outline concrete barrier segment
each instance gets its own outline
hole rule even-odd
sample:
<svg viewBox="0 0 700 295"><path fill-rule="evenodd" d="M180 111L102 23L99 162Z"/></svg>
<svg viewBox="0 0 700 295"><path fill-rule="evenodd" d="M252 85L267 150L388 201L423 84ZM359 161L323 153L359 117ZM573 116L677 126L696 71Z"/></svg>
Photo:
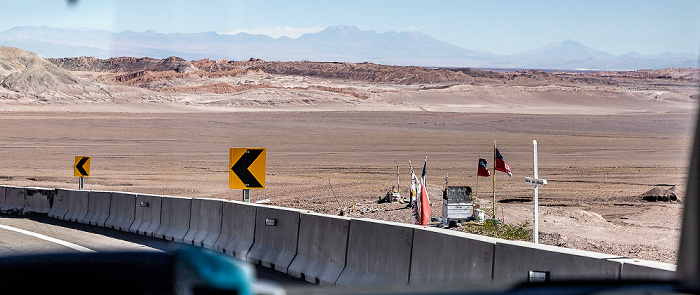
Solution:
<svg viewBox="0 0 700 295"><path fill-rule="evenodd" d="M622 263L622 269L620 279L623 280L671 280L675 279L676 271L676 265L654 261L647 261L638 259L624 258L609 259L611 260Z"/></svg>
<svg viewBox="0 0 700 295"><path fill-rule="evenodd" d="M64 220L65 215L68 213L70 190L64 189L56 189L56 196L54 197L51 209L48 213L48 216L54 218Z"/></svg>
<svg viewBox="0 0 700 295"><path fill-rule="evenodd" d="M137 194L135 204L135 219L129 229L130 232L148 236L154 236L154 234L160 225L162 196L142 194Z"/></svg>
<svg viewBox="0 0 700 295"><path fill-rule="evenodd" d="M50 210L56 194L56 189L48 188L29 187L25 189L25 204L21 214L47 214Z"/></svg>
<svg viewBox="0 0 700 295"><path fill-rule="evenodd" d="M197 198L192 200L190 224L189 229L184 238L184 243L206 248L213 249L214 245L221 234L222 217L223 209L223 201L219 199L213 199Z"/></svg>
<svg viewBox="0 0 700 295"><path fill-rule="evenodd" d="M346 266L337 281L336 285L351 286L364 285L407 285L409 280L414 229L419 227L406 224L366 219L351 219L350 224L346 262Z"/></svg>
<svg viewBox="0 0 700 295"><path fill-rule="evenodd" d="M112 192L110 202L109 216L105 221L105 227L116 229L122 231L128 231L135 219L136 194L124 192Z"/></svg>
<svg viewBox="0 0 700 295"><path fill-rule="evenodd" d="M302 210L270 206L262 206L257 208L256 214L255 233L254 243L249 252L247 258L250 262L274 269L284 273L288 273L288 268L297 253L297 249L300 213L308 211Z"/></svg>
<svg viewBox="0 0 700 295"><path fill-rule="evenodd" d="M550 281L575 280L618 280L621 273L621 263L611 260L619 256L532 243L519 241L512 241L500 240L496 245L494 267L494 283L520 283L529 281L529 271L548 272Z"/></svg>
<svg viewBox="0 0 700 295"><path fill-rule="evenodd" d="M243 260L247 260L248 254L253 244L255 233L256 212L258 207L262 207L263 205L254 204L235 201L224 201L222 205L222 222L221 235L214 245L215 250L225 253Z"/></svg>
<svg viewBox="0 0 700 295"><path fill-rule="evenodd" d="M67 220L73 222L80 222L80 220L84 220L88 212L89 191L81 190L69 190L68 192L69 196L68 201L68 210L64 216L64 220Z"/></svg>
<svg viewBox="0 0 700 295"><path fill-rule="evenodd" d="M4 185L0 185L0 209L4 206L6 197L6 191L8 186Z"/></svg>
<svg viewBox="0 0 700 295"><path fill-rule="evenodd" d="M8 214L20 214L24 208L26 191L26 188L7 186L5 193L5 202L1 208L0 207L0 212Z"/></svg>
<svg viewBox="0 0 700 295"><path fill-rule="evenodd" d="M487 282L492 281L494 250L498 239L444 229L421 227L414 230L409 281L409 284L431 284L446 283Z"/></svg>
<svg viewBox="0 0 700 295"><path fill-rule="evenodd" d="M105 222L109 216L110 207L111 199L111 192L105 191L89 191L88 196L88 211L83 219L78 221L82 223L104 227Z"/></svg>
<svg viewBox="0 0 700 295"><path fill-rule="evenodd" d="M154 237L165 239L170 241L174 241L182 243L184 242L184 236L188 233L190 223L192 199L190 198L174 197L167 196L169 197L162 197L161 208L161 216L160 225L154 233Z"/></svg>
<svg viewBox="0 0 700 295"><path fill-rule="evenodd" d="M298 244L297 254L289 267L288 274L298 278L303 278L307 281L313 283L317 283L322 286L333 286L345 267L348 238L350 222L350 218L328 215L313 213L301 213L300 218Z"/></svg>

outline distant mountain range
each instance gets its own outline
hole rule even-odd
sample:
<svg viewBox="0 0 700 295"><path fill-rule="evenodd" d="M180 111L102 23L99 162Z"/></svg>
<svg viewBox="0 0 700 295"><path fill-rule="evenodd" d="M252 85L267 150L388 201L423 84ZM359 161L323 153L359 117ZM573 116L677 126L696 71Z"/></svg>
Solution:
<svg viewBox="0 0 700 295"><path fill-rule="evenodd" d="M353 26L333 26L319 32L306 34L296 39L284 37L276 39L268 36L243 33L228 35L211 32L199 33L159 33L152 31L139 32L127 31L116 33L104 30L59 28L44 26L21 26L0 32L0 46L11 46L34 52L45 58L88 56L103 58L125 56L163 58L175 56L190 60L213 59L245 60L252 58L274 61L307 61L368 62L392 65L413 65L433 67L515 68L577 70L583 69L602 70L623 70L698 67L698 55L685 53L665 53L657 55L643 55L633 52L623 55L615 55L599 51L572 40L551 44L539 49L511 55L495 55L483 51L466 49L437 40L428 35L416 31L379 33L372 31L363 31Z"/></svg>

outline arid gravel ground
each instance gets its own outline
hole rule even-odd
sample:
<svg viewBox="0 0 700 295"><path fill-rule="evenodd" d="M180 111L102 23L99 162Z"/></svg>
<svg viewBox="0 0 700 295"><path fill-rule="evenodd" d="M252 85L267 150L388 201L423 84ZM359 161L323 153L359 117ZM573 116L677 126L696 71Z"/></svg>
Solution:
<svg viewBox="0 0 700 295"><path fill-rule="evenodd" d="M644 259L675 263L682 203L648 203L636 197L657 185L683 192L696 110L615 114L485 114L417 111L407 112L380 111L310 112L269 111L255 112L186 112L165 108L155 111L135 105L132 112L116 112L103 105L105 112L88 111L65 112L65 106L24 111L17 107L0 110L0 183L8 185L77 188L78 179L72 176L73 156L90 155L92 175L85 181L87 189L121 191L192 197L207 197L240 200L241 190L228 190L228 151L230 147L265 147L267 151L267 189L252 191L252 201L270 200L269 204L306 209L329 214L410 222L410 211L401 204L376 204L377 200L396 184L395 161L400 164L401 194L406 194L409 181L408 160L412 161L417 172L421 170L424 156L428 156L428 185L433 217L441 216L441 194L448 172L450 185L468 185L475 188L478 157L486 158L491 166L494 139L513 172L512 179L500 172L496 173L497 215L509 224L532 219L532 188L524 184L523 178L532 175L532 139L539 141L539 175L550 183L540 190L540 240L544 243ZM478 200L483 208L491 208L491 178L480 178Z"/></svg>

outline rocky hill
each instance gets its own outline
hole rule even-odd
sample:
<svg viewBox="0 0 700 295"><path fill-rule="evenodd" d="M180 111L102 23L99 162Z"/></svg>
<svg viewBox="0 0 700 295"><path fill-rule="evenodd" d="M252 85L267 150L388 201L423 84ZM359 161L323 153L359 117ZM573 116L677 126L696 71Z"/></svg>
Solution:
<svg viewBox="0 0 700 295"><path fill-rule="evenodd" d="M115 73L114 81L131 85L138 85L149 82L194 76L212 78L230 76L239 76L245 73L254 72L281 75L306 76L319 78L409 85L418 84L481 84L544 85L555 83L618 85L630 79L649 79L695 82L700 81L700 70L693 68L585 73L549 72L534 70L499 72L467 68L429 68L413 66L395 66L370 63L322 62L301 61L297 62L283 62L265 61L253 58L245 61L214 60L206 59L195 61L189 61L176 57L162 59L125 57L105 59L90 57L72 58L47 59L62 68L73 71L93 71Z"/></svg>
<svg viewBox="0 0 700 295"><path fill-rule="evenodd" d="M45 60L33 53L14 48L0 47L0 100L11 103L40 104L78 103L88 101L102 101L114 103L161 103L183 105L304 109L310 107L320 109L349 109L362 103L365 108L374 109L379 105L393 109L398 106L412 110L436 107L453 110L456 105L470 111L471 105L500 105L508 100L517 105L526 103L524 97L547 100L547 104L591 103L590 97L625 98L607 103L608 107L619 106L627 110L637 103L619 103L628 100L684 102L697 98L698 70L693 68L589 73L550 72L535 70L500 72L468 68L431 68L412 66L393 66L370 63L330 62L279 62L254 59L239 61L206 59L189 61L176 57L162 59L127 57L104 59L89 57L63 58Z"/></svg>
<svg viewBox="0 0 700 295"><path fill-rule="evenodd" d="M653 70L645 69L633 71L613 72L605 71L593 73L590 75L600 77L621 77L626 78L649 79L685 80L686 81L700 81L700 69L694 68L668 68L666 69Z"/></svg>
<svg viewBox="0 0 700 295"><path fill-rule="evenodd" d="M162 59L126 57L112 58L104 60L93 57L84 56L75 58L48 58L49 61L64 69L72 71L118 72L151 71L166 71L173 70L180 73L188 73L197 70L191 63L183 59L177 57L173 57Z"/></svg>
<svg viewBox="0 0 700 295"><path fill-rule="evenodd" d="M179 73L197 73L201 75L210 77L215 76L238 75L248 71L258 71L270 74L309 76L332 79L340 79L383 83L438 83L445 82L468 83L504 78L503 74L489 71L470 69L435 69L412 66L390 66L371 63L313 62L304 61L296 62L274 62L251 58L246 61L213 60L205 59L189 62L177 57L162 59L124 57L105 59L105 60L92 57L79 57L75 58L50 58L49 61L64 69L74 71L92 71L118 73L131 73L144 71L159 72L173 71Z"/></svg>
<svg viewBox="0 0 700 295"><path fill-rule="evenodd" d="M0 47L0 101L14 103L32 103L47 104L103 101L111 99L111 95L103 86L92 81L81 78L64 69L42 58L34 53L11 47Z"/></svg>
<svg viewBox="0 0 700 295"><path fill-rule="evenodd" d="M17 92L40 93L50 91L67 91L79 90L89 86L89 83L80 79L33 53L10 47L0 47L0 86L8 90Z"/></svg>

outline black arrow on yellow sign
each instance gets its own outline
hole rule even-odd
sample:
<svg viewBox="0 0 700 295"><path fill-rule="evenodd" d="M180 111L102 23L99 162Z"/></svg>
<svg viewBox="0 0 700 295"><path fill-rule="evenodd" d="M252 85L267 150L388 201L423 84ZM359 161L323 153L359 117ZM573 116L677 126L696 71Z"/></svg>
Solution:
<svg viewBox="0 0 700 295"><path fill-rule="evenodd" d="M263 151L262 149L249 149L245 151L238 161L230 168L238 177L242 181L246 187L251 188L263 188L263 186L256 178L248 169L251 165L258 157Z"/></svg>
<svg viewBox="0 0 700 295"><path fill-rule="evenodd" d="M87 176L89 173L84 169L83 165L88 161L89 157L82 157L81 159L76 166L76 168L79 171L81 175Z"/></svg>
<svg viewBox="0 0 700 295"><path fill-rule="evenodd" d="M89 175L89 163L87 167L85 166L88 162L90 159L90 157L81 157L81 158L77 163L75 166L76 170L80 174L75 176L79 176L84 177Z"/></svg>

